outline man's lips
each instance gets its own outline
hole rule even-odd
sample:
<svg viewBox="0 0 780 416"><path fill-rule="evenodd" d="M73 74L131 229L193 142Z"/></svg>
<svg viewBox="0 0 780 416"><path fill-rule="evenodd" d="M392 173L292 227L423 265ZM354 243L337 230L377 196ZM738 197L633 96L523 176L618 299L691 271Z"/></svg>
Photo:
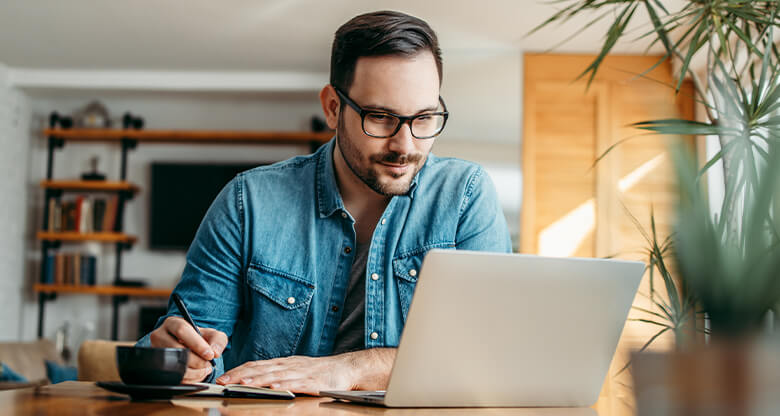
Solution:
<svg viewBox="0 0 780 416"><path fill-rule="evenodd" d="M405 173L410 165L408 164L394 164L386 162L379 162L380 164L384 166L392 172L397 174L404 173Z"/></svg>

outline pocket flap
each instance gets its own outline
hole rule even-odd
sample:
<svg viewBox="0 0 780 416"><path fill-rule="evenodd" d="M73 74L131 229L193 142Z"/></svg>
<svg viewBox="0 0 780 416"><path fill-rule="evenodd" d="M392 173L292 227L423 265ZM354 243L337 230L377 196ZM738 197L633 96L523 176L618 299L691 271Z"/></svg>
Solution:
<svg viewBox="0 0 780 416"><path fill-rule="evenodd" d="M398 258L393 260L393 265L394 275L401 279L413 283L417 281L424 254L417 255L410 255Z"/></svg>
<svg viewBox="0 0 780 416"><path fill-rule="evenodd" d="M309 304L314 294L315 286L299 277L270 268L262 265L253 264L249 266L247 274L247 282L249 286L283 308L290 310L299 308Z"/></svg>

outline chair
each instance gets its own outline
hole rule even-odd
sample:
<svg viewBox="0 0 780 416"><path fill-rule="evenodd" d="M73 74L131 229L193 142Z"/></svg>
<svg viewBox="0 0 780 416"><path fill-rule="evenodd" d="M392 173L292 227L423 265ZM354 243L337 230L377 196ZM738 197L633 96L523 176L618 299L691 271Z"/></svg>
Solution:
<svg viewBox="0 0 780 416"><path fill-rule="evenodd" d="M79 349L78 356L78 381L120 381L116 363L116 346L132 346L135 342L123 342L100 340L89 340L83 342Z"/></svg>
<svg viewBox="0 0 780 416"><path fill-rule="evenodd" d="M59 364L63 364L62 360L52 342L46 339L41 339L31 342L14 342L0 343L0 362L4 363L14 371L27 379L29 383L4 382L0 383L0 390L19 388L45 384L49 383L47 376L45 361L47 360Z"/></svg>

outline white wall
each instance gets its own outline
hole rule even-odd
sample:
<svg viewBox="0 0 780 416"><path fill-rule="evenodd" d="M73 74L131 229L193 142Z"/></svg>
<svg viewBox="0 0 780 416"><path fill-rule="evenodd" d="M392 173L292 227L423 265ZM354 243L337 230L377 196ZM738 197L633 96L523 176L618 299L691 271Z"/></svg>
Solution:
<svg viewBox="0 0 780 416"><path fill-rule="evenodd" d="M29 110L25 96L14 90L8 85L8 69L0 63L0 202L0 268L0 341L19 339L21 332L21 311L24 294L30 292L23 289L28 286L25 277L26 266L25 257L25 246L28 240L25 225L27 218L26 170L28 153Z"/></svg>
<svg viewBox="0 0 780 416"><path fill-rule="evenodd" d="M434 151L437 155L457 157L478 162L484 166L496 185L515 248L519 247L518 242L522 188L521 161L522 71L522 50L504 48L496 49L444 50L444 72L442 93L451 115L445 131L435 144Z"/></svg>
<svg viewBox="0 0 780 416"><path fill-rule="evenodd" d="M444 68L442 95L446 102L451 115L446 132L448 140L463 141L474 144L483 143L503 144L519 149L521 125L519 116L522 112L522 50L505 48L501 49L447 50L443 52ZM511 155L513 162L518 162L519 152Z"/></svg>

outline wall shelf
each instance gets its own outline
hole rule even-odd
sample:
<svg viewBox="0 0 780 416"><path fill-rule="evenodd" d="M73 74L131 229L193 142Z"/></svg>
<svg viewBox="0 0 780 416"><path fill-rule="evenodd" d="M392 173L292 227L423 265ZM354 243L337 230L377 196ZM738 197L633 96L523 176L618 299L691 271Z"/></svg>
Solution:
<svg viewBox="0 0 780 416"><path fill-rule="evenodd" d="M160 288L101 285L96 286L78 285L35 284L32 289L37 293L92 294L96 295L117 296L152 297L163 297L167 298L172 293L172 289Z"/></svg>
<svg viewBox="0 0 780 416"><path fill-rule="evenodd" d="M85 233L71 232L57 232L39 231L36 236L38 240L45 241L57 241L80 242L95 241L100 242L134 244L138 237L122 233L116 232Z"/></svg>
<svg viewBox="0 0 780 416"><path fill-rule="evenodd" d="M60 190L88 192L126 192L137 193L141 189L136 185L126 181L102 181L64 180L42 180L40 184L41 188L53 190Z"/></svg>
<svg viewBox="0 0 780 416"><path fill-rule="evenodd" d="M229 143L238 144L293 144L310 145L314 143L321 144L333 138L334 132L322 132L318 133L310 132L278 131L220 131L198 130L142 130L120 129L74 129L50 128L43 131L43 135L67 141L96 142L118 142L124 140L133 140L145 143L200 143L225 144Z"/></svg>
<svg viewBox="0 0 780 416"><path fill-rule="evenodd" d="M138 186L127 181L128 154L140 144L246 144L264 145L273 144L307 146L313 152L333 137L335 132L265 131L168 130L147 130L133 127L132 115L127 113L122 123L122 128L108 129L69 128L71 123L64 125L57 113L51 113L48 127L42 131L48 142L46 177L39 185L45 190L42 230L49 230L49 200L53 198L60 201L65 192L117 192L116 222L111 232L84 233L39 231L36 236L41 243L43 259L60 248L62 242L78 242L93 241L115 244L116 249L113 285L74 285L50 284L44 267L40 267L41 275L39 281L33 287L38 296L38 336L43 337L44 329L45 303L57 297L57 293L102 295L112 297L111 339L118 340L118 326L119 306L132 296L141 297L168 297L173 289L152 288L132 286L122 286L121 263L124 251L130 249L138 238L123 232L123 215L125 203L141 190ZM121 146L121 158L118 181L55 180L53 176L56 150L64 148L67 142L99 143L115 143Z"/></svg>

